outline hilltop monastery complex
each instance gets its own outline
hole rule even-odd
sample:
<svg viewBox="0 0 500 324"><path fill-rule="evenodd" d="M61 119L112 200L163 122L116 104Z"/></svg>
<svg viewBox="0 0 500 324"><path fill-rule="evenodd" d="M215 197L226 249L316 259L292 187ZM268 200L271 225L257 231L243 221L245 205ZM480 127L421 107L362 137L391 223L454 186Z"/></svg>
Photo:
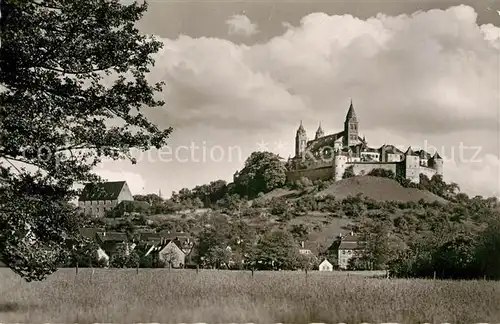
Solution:
<svg viewBox="0 0 500 324"><path fill-rule="evenodd" d="M337 133L325 135L320 124L313 140L308 140L306 131L301 123L296 133L295 144L295 156L289 159L287 177L291 181L295 181L303 177L313 180L323 180L332 179L336 181L341 180L346 169L351 166L355 175L364 175L375 169L384 169L393 171L396 176L405 178L415 183L420 182L420 174L424 174L429 178L436 174L443 175L443 160L437 152L432 155L423 150L414 151L410 146L404 153L393 145L385 144L378 148L369 147L366 140L359 135L359 123L353 105L352 100L345 119L343 130Z"/></svg>

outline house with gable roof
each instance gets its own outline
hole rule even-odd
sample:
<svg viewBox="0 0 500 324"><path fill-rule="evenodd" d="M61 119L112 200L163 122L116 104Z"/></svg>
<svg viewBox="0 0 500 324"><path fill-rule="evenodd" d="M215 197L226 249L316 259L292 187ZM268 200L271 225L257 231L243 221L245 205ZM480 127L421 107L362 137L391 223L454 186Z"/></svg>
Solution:
<svg viewBox="0 0 500 324"><path fill-rule="evenodd" d="M117 181L114 182L90 183L86 184L78 200L78 206L82 209L85 214L97 217L103 217L107 211L111 210L123 201L133 201L134 199L126 181Z"/></svg>
<svg viewBox="0 0 500 324"><path fill-rule="evenodd" d="M364 242L361 241L359 237L353 233L349 233L351 234L344 236L340 236L340 243L338 247L338 267L343 270L348 269L349 264L350 260L356 256L359 256L364 250Z"/></svg>
<svg viewBox="0 0 500 324"><path fill-rule="evenodd" d="M326 258L319 264L318 269L320 271L333 271L333 266Z"/></svg>

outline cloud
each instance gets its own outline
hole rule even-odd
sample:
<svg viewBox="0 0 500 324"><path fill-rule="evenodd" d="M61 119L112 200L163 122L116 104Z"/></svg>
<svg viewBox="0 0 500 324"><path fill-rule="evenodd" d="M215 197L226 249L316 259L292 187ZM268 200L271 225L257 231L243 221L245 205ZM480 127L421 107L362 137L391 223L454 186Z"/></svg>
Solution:
<svg viewBox="0 0 500 324"><path fill-rule="evenodd" d="M453 161L447 162L444 176L444 180L448 182L456 182L458 181L462 191L470 195L479 195L500 197L500 161L498 157L490 154L488 154L478 160L460 164Z"/></svg>
<svg viewBox="0 0 500 324"><path fill-rule="evenodd" d="M155 69L150 76L153 81L165 80L168 86L165 93L166 109L150 113L152 118L162 124L175 126L177 137L190 137L196 128L217 129L219 138L205 130L203 138L223 142L229 139L246 143L255 142L260 139L293 141L294 132L301 118L311 137L320 120L327 134L341 130L350 97L353 99L362 132L370 143L377 144L389 143L398 137L404 145L421 145L425 141L446 148L455 147L460 141L469 146L481 146L483 158L486 154L499 155L499 72L500 28L490 24L478 26L476 13L472 7L462 5L444 10L436 10L392 17L381 14L364 20L348 15L328 15L324 13L313 13L303 17L298 26L285 25L285 31L263 43L251 45L238 44L218 38L180 36L176 39L164 39L165 46L158 55ZM500 179L486 176L495 166L481 163L474 169L476 180L469 179L469 165L457 164L452 180L483 191L498 184ZM194 166L192 177L201 181L202 177L230 177L229 171L220 166L220 173L208 175ZM487 187L482 181L488 181L493 186ZM289 145L289 152L293 155L293 145ZM238 20L250 22L247 17Z"/></svg>
<svg viewBox="0 0 500 324"><path fill-rule="evenodd" d="M229 35L237 35L250 36L254 35L258 33L258 26L254 23L252 23L250 19L245 15L237 15L232 16L226 20L226 24L228 25L229 29Z"/></svg>

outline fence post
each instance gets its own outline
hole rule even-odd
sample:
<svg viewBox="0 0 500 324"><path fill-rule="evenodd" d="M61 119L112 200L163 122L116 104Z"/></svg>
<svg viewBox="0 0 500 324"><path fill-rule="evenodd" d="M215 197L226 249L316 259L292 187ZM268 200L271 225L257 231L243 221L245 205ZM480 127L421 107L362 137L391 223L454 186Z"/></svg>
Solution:
<svg viewBox="0 0 500 324"><path fill-rule="evenodd" d="M433 276L434 281L436 278L436 271L434 271Z"/></svg>
<svg viewBox="0 0 500 324"><path fill-rule="evenodd" d="M198 274L199 270L199 266L197 263L196 268L196 274Z"/></svg>
<svg viewBox="0 0 500 324"><path fill-rule="evenodd" d="M75 273L76 274L78 274L78 262L76 262Z"/></svg>

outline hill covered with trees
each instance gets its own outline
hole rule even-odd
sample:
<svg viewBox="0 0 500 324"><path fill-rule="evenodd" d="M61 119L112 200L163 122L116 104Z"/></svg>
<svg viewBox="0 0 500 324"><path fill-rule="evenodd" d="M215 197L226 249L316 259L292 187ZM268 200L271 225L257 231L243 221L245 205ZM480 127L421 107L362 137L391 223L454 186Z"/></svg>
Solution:
<svg viewBox="0 0 500 324"><path fill-rule="evenodd" d="M134 218L107 220L113 229L128 228L147 228L159 231L186 231L197 237L197 250L195 258L199 263L221 264L228 260L226 246L231 246L233 256L248 259L256 258L274 260L283 268L297 268L305 260L297 260L297 255L290 253L304 241L317 257L312 263L320 261L323 256L335 261L339 234L355 231L365 243L366 253L351 262L351 269L388 269L394 276L409 277L475 278L498 278L500 274L497 255L500 251L500 224L499 203L496 198L470 197L460 191L456 184L446 184L439 175L429 179L422 175L420 184L409 183L384 170L375 170L366 176L350 177L336 183L303 179L294 183L286 183L285 169L278 156L268 152L254 152L230 184L219 180L190 189L186 188L173 193L171 199L163 200L156 195L137 196L136 200L150 201L150 210Z"/></svg>

